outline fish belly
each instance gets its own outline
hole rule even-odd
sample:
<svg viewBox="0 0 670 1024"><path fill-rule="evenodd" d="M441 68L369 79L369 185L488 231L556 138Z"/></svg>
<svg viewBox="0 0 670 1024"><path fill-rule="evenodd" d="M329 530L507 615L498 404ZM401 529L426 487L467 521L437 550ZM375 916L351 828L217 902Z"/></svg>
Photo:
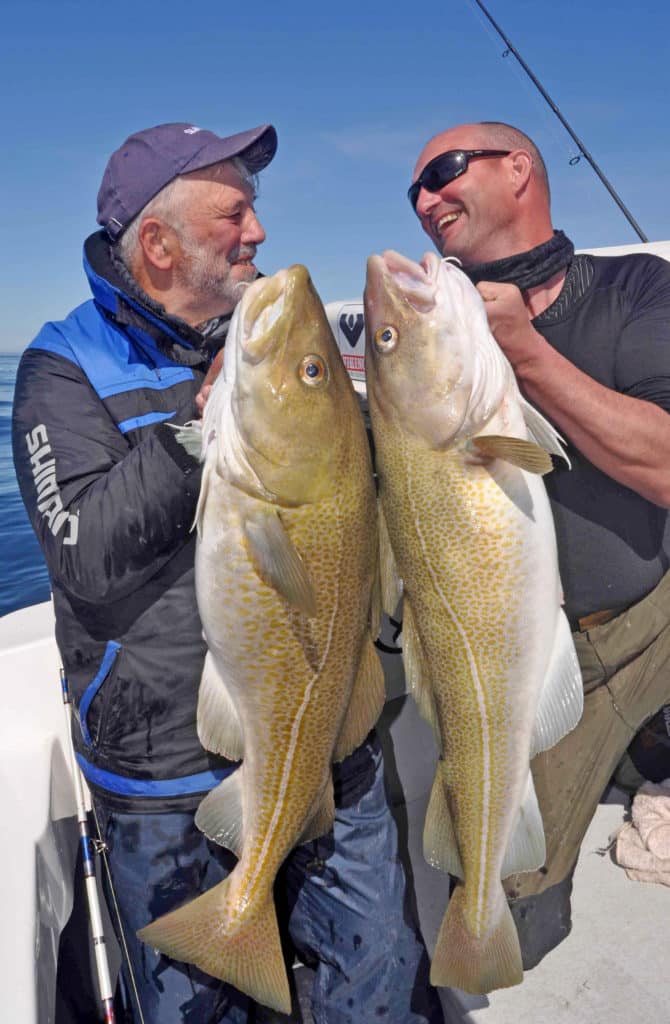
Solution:
<svg viewBox="0 0 670 1024"><path fill-rule="evenodd" d="M260 579L248 555L239 523L249 502L232 489L221 484L219 494L209 496L197 558L198 600L208 647L237 712L243 737L244 815L250 825L245 834L245 855L253 845L259 861L274 872L302 833L323 793L330 774L331 754L347 708L364 634L367 578L347 563L342 528L332 507L283 515L291 536L310 569L320 608L317 618L309 620Z"/></svg>
<svg viewBox="0 0 670 1024"><path fill-rule="evenodd" d="M210 480L196 553L197 597L216 689L235 726L226 733L228 739L237 728L242 765L202 801L195 820L209 837L233 849L240 861L227 879L182 908L155 921L140 932L140 937L174 958L190 962L283 1013L290 1013L291 1002L272 893L276 872L291 849L300 842L328 831L333 822L332 755L346 716L367 629L375 546L351 544L346 528L347 495L344 487L333 501L318 509L282 510L282 521L306 564L315 587L318 612L314 619L293 608L256 572L242 529L245 512L254 502L221 479ZM366 520L373 508L356 509L355 520Z"/></svg>

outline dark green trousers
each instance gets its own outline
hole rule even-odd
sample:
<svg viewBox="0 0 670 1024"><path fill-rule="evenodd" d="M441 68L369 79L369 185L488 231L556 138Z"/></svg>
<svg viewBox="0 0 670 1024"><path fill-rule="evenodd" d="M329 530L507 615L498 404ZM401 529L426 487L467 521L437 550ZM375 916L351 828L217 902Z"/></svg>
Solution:
<svg viewBox="0 0 670 1024"><path fill-rule="evenodd" d="M649 595L614 619L600 626L573 635L583 677L585 695L584 712L579 725L554 747L533 759L531 767L545 830L547 853L545 866L538 871L513 876L504 882L508 896L513 899L538 894L564 880L574 867L582 841L604 791L618 763L636 732L670 699L670 571Z"/></svg>

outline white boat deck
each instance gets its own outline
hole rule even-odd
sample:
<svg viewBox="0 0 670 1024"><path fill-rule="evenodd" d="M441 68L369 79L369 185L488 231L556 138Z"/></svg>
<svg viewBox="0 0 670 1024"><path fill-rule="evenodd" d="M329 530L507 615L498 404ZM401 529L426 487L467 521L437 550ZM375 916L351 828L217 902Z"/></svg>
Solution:
<svg viewBox="0 0 670 1024"><path fill-rule="evenodd" d="M630 881L608 852L610 838L624 822L629 802L627 794L612 787L598 809L585 838L575 874L572 898L572 929L569 935L534 968L526 972L521 985L482 996L472 996L457 990L440 990L447 1024L663 1024L670 1019L668 1004L668 936L670 929L670 887ZM421 854L421 837L428 794L412 796L411 786L405 806L409 847L422 931L431 953L447 900L446 876L427 865ZM432 738L428 729L409 700L391 729L400 778L408 773L418 779L425 765L416 764L414 751L420 751L422 761L430 760ZM419 772L412 772L412 761Z"/></svg>
<svg viewBox="0 0 670 1024"><path fill-rule="evenodd" d="M76 832L70 795L64 720L58 680L58 656L53 639L51 606L43 605L0 618L0 667L5 691L0 739L0 789L4 835L0 850L3 885L3 922L0 928L0 960L7 983L3 1000L3 1018L18 1024L52 1021L58 937L70 911ZM669 1019L666 984L670 888L630 881L605 850L611 835L623 823L628 798L613 788L598 810L586 837L574 879L571 934L534 969L526 973L523 985L476 998L452 989L441 991L447 1024L661 1024ZM423 822L436 756L432 735L410 699L404 696L400 658L384 656L390 697L380 727L402 850L409 855L422 930L431 952L447 900L447 877L425 864L421 849ZM308 989L309 971L299 971L301 996ZM308 1012L301 1024L312 1024Z"/></svg>
<svg viewBox="0 0 670 1024"><path fill-rule="evenodd" d="M601 804L586 836L574 880L572 900L572 930L569 936L524 978L522 986L493 993L484 999L453 993L444 1002L449 1009L448 1020L480 1024L520 1024L542 1022L549 1024L631 1024L639 1022L658 1024L668 1020L667 958L667 937L670 920L670 890L662 886L630 881L609 855L601 855L610 835L623 823L626 797L616 790L609 795L615 802Z"/></svg>

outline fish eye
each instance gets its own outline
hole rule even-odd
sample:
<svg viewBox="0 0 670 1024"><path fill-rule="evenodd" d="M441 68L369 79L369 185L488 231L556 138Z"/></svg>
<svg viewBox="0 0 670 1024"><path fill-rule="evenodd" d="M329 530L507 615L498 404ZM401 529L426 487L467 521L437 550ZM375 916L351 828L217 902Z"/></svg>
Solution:
<svg viewBox="0 0 670 1024"><path fill-rule="evenodd" d="M309 354L302 359L299 369L299 377L304 383L313 387L317 387L323 384L327 378L327 369L326 365L321 357L313 354Z"/></svg>
<svg viewBox="0 0 670 1024"><path fill-rule="evenodd" d="M396 346L398 339L398 332L396 328L390 325L386 325L378 329L374 336L374 342L377 349L383 353L392 351Z"/></svg>

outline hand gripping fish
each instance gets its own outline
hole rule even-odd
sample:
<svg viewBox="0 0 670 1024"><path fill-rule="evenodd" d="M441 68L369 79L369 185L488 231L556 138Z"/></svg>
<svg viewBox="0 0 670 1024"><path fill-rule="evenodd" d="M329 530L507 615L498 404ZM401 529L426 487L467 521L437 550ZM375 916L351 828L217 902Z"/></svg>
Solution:
<svg viewBox="0 0 670 1024"><path fill-rule="evenodd" d="M519 940L500 879L515 873L537 869L545 860L544 832L529 768L530 757L552 746L578 723L583 704L581 678L567 620L563 612L553 521L541 474L552 468L548 453L564 454L553 428L521 397L510 365L490 332L482 299L461 270L429 253L419 265L393 252L369 258L365 296L367 389L380 483L381 557L384 606L391 614L403 589L403 657L408 684L424 717L432 724L441 754L426 816L423 849L428 862L460 879L447 908L432 961L431 982L480 993L519 983L523 977Z"/></svg>
<svg viewBox="0 0 670 1024"><path fill-rule="evenodd" d="M236 309L225 346L224 366L207 402L202 429L204 468L197 516L196 593L208 649L198 699L198 732L204 747L243 764L200 803L195 822L209 838L234 851L239 860L230 877L192 902L141 929L140 938L170 956L194 964L276 1010L289 1014L291 1002L273 898L273 885L278 868L295 845L325 833L332 827L334 810L331 766L361 744L383 708L383 675L370 632L371 596L377 568L376 502L367 437L357 400L320 302L304 267L297 265L250 285Z"/></svg>

